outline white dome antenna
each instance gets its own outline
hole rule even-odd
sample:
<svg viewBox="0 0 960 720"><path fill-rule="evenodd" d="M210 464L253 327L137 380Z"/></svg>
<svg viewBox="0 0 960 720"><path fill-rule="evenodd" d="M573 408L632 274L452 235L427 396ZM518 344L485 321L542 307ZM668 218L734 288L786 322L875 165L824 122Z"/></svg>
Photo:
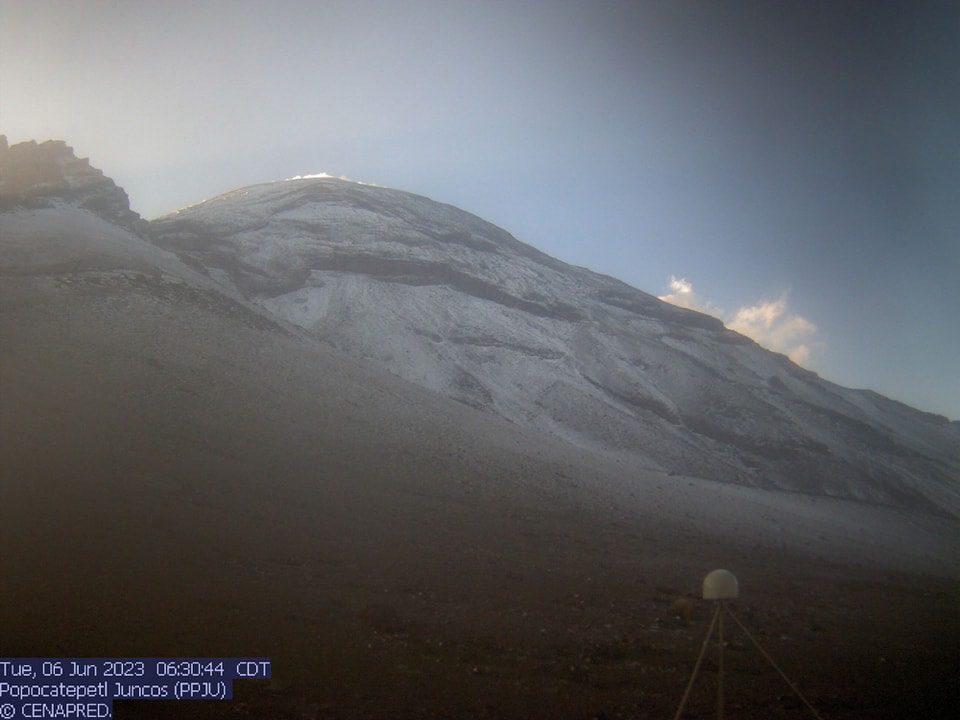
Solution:
<svg viewBox="0 0 960 720"><path fill-rule="evenodd" d="M680 720L715 629L718 631L717 716L718 720L724 720L724 615L729 615L750 640L763 657L768 661L816 718L822 720L817 711L796 686L784 673L754 637L733 613L726 601L739 598L739 585L734 573L724 569L718 569L707 574L703 581L703 599L716 603L714 614L689 681L673 720Z"/></svg>
<svg viewBox="0 0 960 720"><path fill-rule="evenodd" d="M739 588L737 579L730 571L723 569L718 569L709 573L703 580L703 598L707 600L726 600L738 598L739 593Z"/></svg>

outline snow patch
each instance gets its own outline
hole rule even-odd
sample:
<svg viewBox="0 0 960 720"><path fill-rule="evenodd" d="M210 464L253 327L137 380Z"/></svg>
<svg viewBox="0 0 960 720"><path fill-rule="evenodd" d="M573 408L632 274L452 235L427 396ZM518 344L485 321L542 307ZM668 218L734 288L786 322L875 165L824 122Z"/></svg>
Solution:
<svg viewBox="0 0 960 720"><path fill-rule="evenodd" d="M367 182L353 179L344 175L334 175L324 172L310 174L298 175L275 182L296 181L300 180L321 179L334 179L372 187L382 187L374 183Z"/></svg>

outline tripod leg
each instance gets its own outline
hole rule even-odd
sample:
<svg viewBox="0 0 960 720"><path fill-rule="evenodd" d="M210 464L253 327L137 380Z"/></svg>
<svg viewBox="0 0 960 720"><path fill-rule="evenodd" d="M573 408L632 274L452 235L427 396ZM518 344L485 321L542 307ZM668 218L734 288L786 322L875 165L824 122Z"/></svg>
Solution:
<svg viewBox="0 0 960 720"><path fill-rule="evenodd" d="M723 720L724 712L724 647L723 624L723 610L726 604L722 600L718 602L718 639L719 649L718 682L717 716L718 720Z"/></svg>
<svg viewBox="0 0 960 720"><path fill-rule="evenodd" d="M689 697L690 693L704 657L715 626L720 615L720 605L718 604L706 636L703 642L700 653L693 670L692 674L682 698L678 709L673 720L679 720L681 716Z"/></svg>
<svg viewBox="0 0 960 720"><path fill-rule="evenodd" d="M803 695L793 682L789 679L772 658L733 613L727 607L725 610L747 636L762 655L780 675L797 696L818 720L822 720L821 716Z"/></svg>

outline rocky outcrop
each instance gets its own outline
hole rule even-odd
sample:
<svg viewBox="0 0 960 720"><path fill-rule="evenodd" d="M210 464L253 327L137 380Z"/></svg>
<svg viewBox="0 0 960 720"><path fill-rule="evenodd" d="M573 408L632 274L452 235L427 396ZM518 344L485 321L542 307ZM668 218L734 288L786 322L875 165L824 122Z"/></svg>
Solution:
<svg viewBox="0 0 960 720"><path fill-rule="evenodd" d="M29 141L9 146L5 136L0 136L0 211L16 208L47 208L62 203L88 210L109 221L141 233L147 224L131 209L127 194L100 170L91 166L87 158L77 158L72 148L62 141L52 140L40 143Z"/></svg>

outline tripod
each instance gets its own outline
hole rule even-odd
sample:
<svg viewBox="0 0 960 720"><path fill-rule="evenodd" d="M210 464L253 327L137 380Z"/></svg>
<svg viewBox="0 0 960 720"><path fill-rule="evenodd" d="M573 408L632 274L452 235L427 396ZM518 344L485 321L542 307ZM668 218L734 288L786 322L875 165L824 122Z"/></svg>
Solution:
<svg viewBox="0 0 960 720"><path fill-rule="evenodd" d="M718 720L723 720L724 714L724 644L723 623L724 615L729 615L750 640L760 653L779 674L795 694L818 720L823 720L816 710L807 700L796 686L787 676L753 636L733 613L724 599L717 599L716 608L691 676L673 720L680 720L708 647L715 628L718 628L718 677L717 716Z"/></svg>

